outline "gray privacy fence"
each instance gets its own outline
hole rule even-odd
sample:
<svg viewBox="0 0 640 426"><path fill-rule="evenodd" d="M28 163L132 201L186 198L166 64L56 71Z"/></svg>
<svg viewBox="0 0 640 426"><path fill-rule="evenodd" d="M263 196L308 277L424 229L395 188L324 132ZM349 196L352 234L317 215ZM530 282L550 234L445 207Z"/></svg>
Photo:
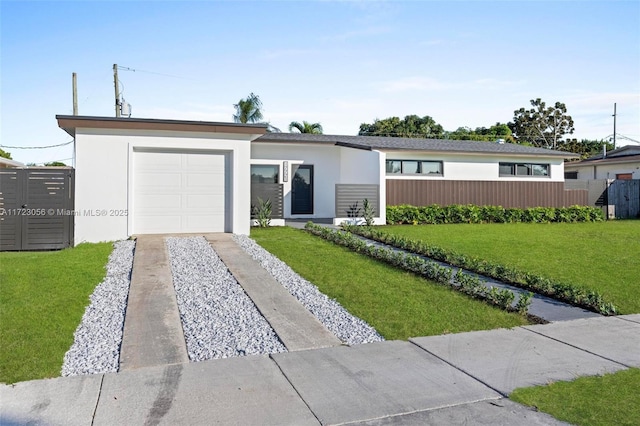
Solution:
<svg viewBox="0 0 640 426"><path fill-rule="evenodd" d="M340 218L348 217L352 216L354 211L359 210L358 216L361 217L363 213L363 202L366 198L374 210L374 217L379 217L380 208L379 193L379 185L371 184L335 184L335 217Z"/></svg>
<svg viewBox="0 0 640 426"><path fill-rule="evenodd" d="M565 181L565 187L568 189L580 189L588 191L588 205L593 206L601 207L608 218L614 218L623 219L640 217L640 180L614 180L610 179L586 180L576 180L570 179Z"/></svg>
<svg viewBox="0 0 640 426"><path fill-rule="evenodd" d="M62 249L73 245L74 219L74 170L70 168L32 168L18 169L14 168L0 169L0 251L41 250Z"/></svg>
<svg viewBox="0 0 640 426"><path fill-rule="evenodd" d="M272 205L272 210L271 219L279 219L283 218L283 184L265 183L251 183L251 197L252 219L254 216L253 210L259 205L258 197L263 201L271 200Z"/></svg>

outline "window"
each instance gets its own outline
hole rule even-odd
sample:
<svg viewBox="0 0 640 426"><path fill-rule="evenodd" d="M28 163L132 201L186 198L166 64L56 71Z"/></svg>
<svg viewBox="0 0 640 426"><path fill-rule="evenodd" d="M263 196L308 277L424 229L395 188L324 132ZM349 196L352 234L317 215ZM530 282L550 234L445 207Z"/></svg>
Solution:
<svg viewBox="0 0 640 426"><path fill-rule="evenodd" d="M578 172L576 171L565 171L565 179L578 179Z"/></svg>
<svg viewBox="0 0 640 426"><path fill-rule="evenodd" d="M443 163L440 161L407 160L406 160L386 160L386 174L409 174L414 175L418 174L431 175L437 175L441 176L443 173Z"/></svg>
<svg viewBox="0 0 640 426"><path fill-rule="evenodd" d="M279 165L251 165L251 183L279 183Z"/></svg>
<svg viewBox="0 0 640 426"><path fill-rule="evenodd" d="M504 163L500 162L499 165L499 176L505 177L514 176L540 176L547 177L549 176L550 166L549 164L516 163Z"/></svg>

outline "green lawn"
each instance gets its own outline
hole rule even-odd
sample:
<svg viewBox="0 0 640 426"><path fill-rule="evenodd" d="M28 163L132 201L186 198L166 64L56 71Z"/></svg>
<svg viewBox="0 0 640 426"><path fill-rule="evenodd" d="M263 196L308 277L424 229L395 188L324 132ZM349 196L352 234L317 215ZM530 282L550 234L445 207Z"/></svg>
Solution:
<svg viewBox="0 0 640 426"><path fill-rule="evenodd" d="M527 323L524 317L495 308L450 289L370 259L296 229L275 227L263 229L253 228L251 235L259 244L285 262L298 273L319 287L322 292L341 303L349 312L361 318L377 329L387 339L406 339L410 337L517 326Z"/></svg>
<svg viewBox="0 0 640 426"><path fill-rule="evenodd" d="M635 368L597 377L583 377L571 382L558 382L545 386L516 389L509 397L515 401L528 405L537 407L541 411L548 413L561 420L582 426L593 425L638 425L640 421L640 369Z"/></svg>
<svg viewBox="0 0 640 426"><path fill-rule="evenodd" d="M60 251L38 252L0 252L0 382L6 383L59 376L64 355L73 342L73 335L89 302L88 297L105 276L105 266L112 249L112 243L82 244L76 247Z"/></svg>
<svg viewBox="0 0 640 426"><path fill-rule="evenodd" d="M636 220L591 223L515 224L474 224L430 225L414 226L410 225L384 226L381 230L424 241L431 244L490 261L500 263L563 282L568 282L598 291L619 308L620 313L640 313L640 221Z"/></svg>

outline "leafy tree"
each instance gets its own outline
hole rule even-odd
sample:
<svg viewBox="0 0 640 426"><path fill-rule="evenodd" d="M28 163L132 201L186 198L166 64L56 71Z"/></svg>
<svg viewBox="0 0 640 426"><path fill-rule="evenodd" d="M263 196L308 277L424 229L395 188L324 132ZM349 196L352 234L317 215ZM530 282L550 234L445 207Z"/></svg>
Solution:
<svg viewBox="0 0 640 426"><path fill-rule="evenodd" d="M320 123L312 123L305 121L301 122L292 121L289 125L289 130L290 132L296 129L300 133L319 134L323 134L323 129Z"/></svg>
<svg viewBox="0 0 640 426"><path fill-rule="evenodd" d="M60 166L64 167L68 166L65 163L57 161L52 161L54 162L48 162L44 164L45 166L52 167L58 167Z"/></svg>
<svg viewBox="0 0 640 426"><path fill-rule="evenodd" d="M575 153L580 155L580 159L585 159L603 152L603 147L606 147L607 152L614 149L613 143L602 140L599 141L583 139L579 141L575 139L569 139L558 144L558 150Z"/></svg>
<svg viewBox="0 0 640 426"><path fill-rule="evenodd" d="M432 117L428 116L420 117L416 115L408 115L402 120L398 117L392 117L381 120L377 119L372 124L364 123L360 125L359 135L370 136L385 136L415 138L442 138L444 134L444 130L442 126L436 123Z"/></svg>
<svg viewBox="0 0 640 426"><path fill-rule="evenodd" d="M496 123L496 124L488 128L484 127L478 127L474 130L468 127L460 127L452 132L446 132L446 138L454 140L463 140L486 141L495 141L499 139L503 139L509 143L514 143L515 141L507 124Z"/></svg>
<svg viewBox="0 0 640 426"><path fill-rule="evenodd" d="M248 97L240 100L237 104L233 104L236 110L236 114L233 115L234 122L239 123L256 123L263 119L263 115L261 110L262 106L262 103L258 96L251 92Z"/></svg>
<svg viewBox="0 0 640 426"><path fill-rule="evenodd" d="M2 157L11 160L12 158L10 153L5 151L4 150L0 148L0 157Z"/></svg>
<svg viewBox="0 0 640 426"><path fill-rule="evenodd" d="M514 112L514 121L508 124L518 143L529 144L538 147L551 148L556 149L564 134L572 134L574 130L574 123L572 117L567 114L567 109L564 103L556 102L554 106L547 107L545 103L539 98L530 101L532 108L530 109L520 108Z"/></svg>

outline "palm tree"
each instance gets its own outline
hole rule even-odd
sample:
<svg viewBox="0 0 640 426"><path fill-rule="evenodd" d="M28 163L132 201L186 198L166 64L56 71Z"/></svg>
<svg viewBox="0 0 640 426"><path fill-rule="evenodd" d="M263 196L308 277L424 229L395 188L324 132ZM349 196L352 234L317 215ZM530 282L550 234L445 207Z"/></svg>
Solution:
<svg viewBox="0 0 640 426"><path fill-rule="evenodd" d="M261 110L262 104L258 96L252 93L245 99L241 99L237 104L233 104L236 110L236 114L233 115L234 122L239 123L255 123L260 121L263 117Z"/></svg>
<svg viewBox="0 0 640 426"><path fill-rule="evenodd" d="M293 131L294 128L300 133L321 134L323 133L323 129L320 123L310 123L306 121L303 121L302 124L298 122L294 121L289 124L289 131Z"/></svg>

